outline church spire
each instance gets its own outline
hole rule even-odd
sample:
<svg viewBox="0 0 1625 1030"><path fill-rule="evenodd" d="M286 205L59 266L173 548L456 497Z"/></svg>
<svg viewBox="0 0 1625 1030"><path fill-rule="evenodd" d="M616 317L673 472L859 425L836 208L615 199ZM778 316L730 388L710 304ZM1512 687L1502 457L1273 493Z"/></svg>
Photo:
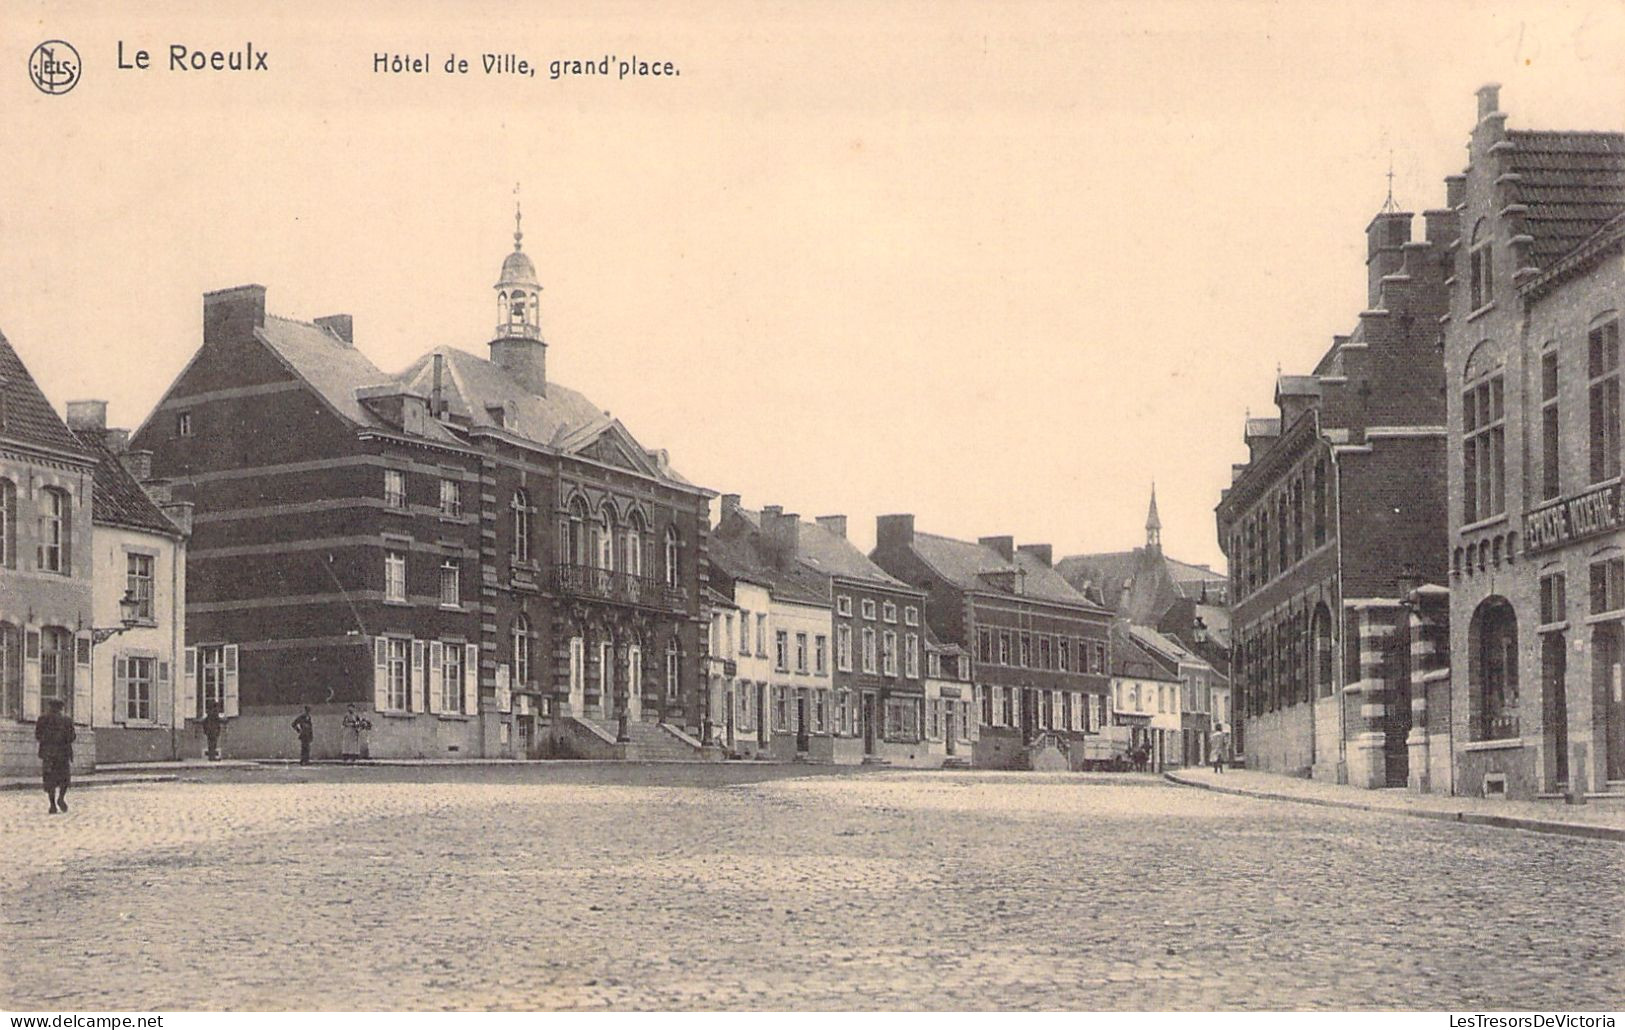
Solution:
<svg viewBox="0 0 1625 1030"><path fill-rule="evenodd" d="M518 185L516 184L515 192L516 196L515 205L515 218L514 249L517 253L522 250L522 240L523 236L522 227L522 213L521 206L518 196Z"/></svg>
<svg viewBox="0 0 1625 1030"><path fill-rule="evenodd" d="M1147 532L1147 547L1160 549L1160 536L1161 524L1156 501L1155 485L1153 481L1151 488L1151 494L1147 519L1145 527Z"/></svg>

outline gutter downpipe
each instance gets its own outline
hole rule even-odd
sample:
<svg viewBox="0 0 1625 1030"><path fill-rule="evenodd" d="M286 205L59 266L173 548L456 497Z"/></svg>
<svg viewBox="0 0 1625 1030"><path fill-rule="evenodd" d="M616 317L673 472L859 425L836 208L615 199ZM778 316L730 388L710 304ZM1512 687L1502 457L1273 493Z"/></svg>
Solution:
<svg viewBox="0 0 1625 1030"><path fill-rule="evenodd" d="M1341 472L1337 449L1328 444L1331 472L1329 486L1333 489L1334 523L1336 535L1336 579L1338 607L1336 632L1337 654L1334 669L1334 695L1337 699L1339 736L1338 747L1338 764L1335 774L1335 782L1343 783L1347 782L1347 702L1344 693L1346 673L1346 638L1345 595L1343 573L1343 528L1341 498ZM1316 417L1317 438L1319 434L1319 412L1317 408Z"/></svg>

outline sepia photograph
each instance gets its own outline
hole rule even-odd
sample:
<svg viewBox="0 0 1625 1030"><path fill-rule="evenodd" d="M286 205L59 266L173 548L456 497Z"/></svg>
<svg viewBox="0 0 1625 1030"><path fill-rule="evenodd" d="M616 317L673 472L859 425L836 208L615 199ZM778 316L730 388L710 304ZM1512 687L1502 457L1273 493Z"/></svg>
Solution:
<svg viewBox="0 0 1625 1030"><path fill-rule="evenodd" d="M1612 1028L1625 1005L1625 546L1620 331L1625 315L1625 5L1618 1L961 0L287 4L14 0L0 7L0 999L9 1027L229 1027L295 1012L450 1025L506 1013L890 1014L922 1027L963 1013L1093 1013L1115 1027L1152 1012L1184 1027L1292 1012L1316 1027L1376 1012L1429 1028Z"/></svg>

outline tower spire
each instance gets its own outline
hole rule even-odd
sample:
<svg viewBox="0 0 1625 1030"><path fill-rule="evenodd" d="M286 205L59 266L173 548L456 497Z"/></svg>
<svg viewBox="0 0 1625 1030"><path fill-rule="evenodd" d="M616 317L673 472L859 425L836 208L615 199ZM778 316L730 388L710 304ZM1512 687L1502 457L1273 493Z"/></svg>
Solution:
<svg viewBox="0 0 1625 1030"><path fill-rule="evenodd" d="M1160 534L1161 524L1156 501L1155 485L1153 480L1151 487L1151 495L1145 528L1147 533L1147 547L1160 549Z"/></svg>
<svg viewBox="0 0 1625 1030"><path fill-rule="evenodd" d="M521 204L519 198L520 186L517 182L514 190L515 198L515 219L514 248L516 252L522 251L522 215Z"/></svg>

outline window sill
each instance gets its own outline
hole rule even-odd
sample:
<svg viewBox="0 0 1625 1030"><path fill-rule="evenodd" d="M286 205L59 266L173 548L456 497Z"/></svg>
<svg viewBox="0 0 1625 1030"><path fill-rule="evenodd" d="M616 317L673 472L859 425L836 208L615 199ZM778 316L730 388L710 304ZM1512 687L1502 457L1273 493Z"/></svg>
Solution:
<svg viewBox="0 0 1625 1030"><path fill-rule="evenodd" d="M1588 615L1585 620L1587 625L1618 621L1625 618L1625 609L1614 609L1614 610Z"/></svg>
<svg viewBox="0 0 1625 1030"><path fill-rule="evenodd" d="M1476 532L1508 522L1508 514L1504 512L1498 514L1463 525L1458 531L1458 536Z"/></svg>
<svg viewBox="0 0 1625 1030"><path fill-rule="evenodd" d="M402 599L384 598L381 603L390 606L408 608L415 607L409 600Z"/></svg>
<svg viewBox="0 0 1625 1030"><path fill-rule="evenodd" d="M1554 622L1538 625L1536 631L1541 634L1566 631L1569 627L1569 623L1567 619Z"/></svg>
<svg viewBox="0 0 1625 1030"><path fill-rule="evenodd" d="M439 721L456 722L467 722L472 721L473 716L461 713L434 713Z"/></svg>
<svg viewBox="0 0 1625 1030"><path fill-rule="evenodd" d="M1462 746L1463 751L1488 751L1521 749L1524 743L1521 737L1505 738L1492 740L1465 742Z"/></svg>
<svg viewBox="0 0 1625 1030"><path fill-rule="evenodd" d="M412 711L389 710L385 710L377 713L382 717L388 719L411 719L422 713Z"/></svg>
<svg viewBox="0 0 1625 1030"><path fill-rule="evenodd" d="M469 609L459 604L449 604L443 602L438 605L439 610L450 612L467 612Z"/></svg>
<svg viewBox="0 0 1625 1030"><path fill-rule="evenodd" d="M1486 314L1494 310L1496 306L1495 301L1491 301L1470 312L1466 315L1464 321L1471 322Z"/></svg>
<svg viewBox="0 0 1625 1030"><path fill-rule="evenodd" d="M150 719L125 719L123 720L114 720L112 724L112 728L127 728L142 729L159 728L162 724Z"/></svg>

